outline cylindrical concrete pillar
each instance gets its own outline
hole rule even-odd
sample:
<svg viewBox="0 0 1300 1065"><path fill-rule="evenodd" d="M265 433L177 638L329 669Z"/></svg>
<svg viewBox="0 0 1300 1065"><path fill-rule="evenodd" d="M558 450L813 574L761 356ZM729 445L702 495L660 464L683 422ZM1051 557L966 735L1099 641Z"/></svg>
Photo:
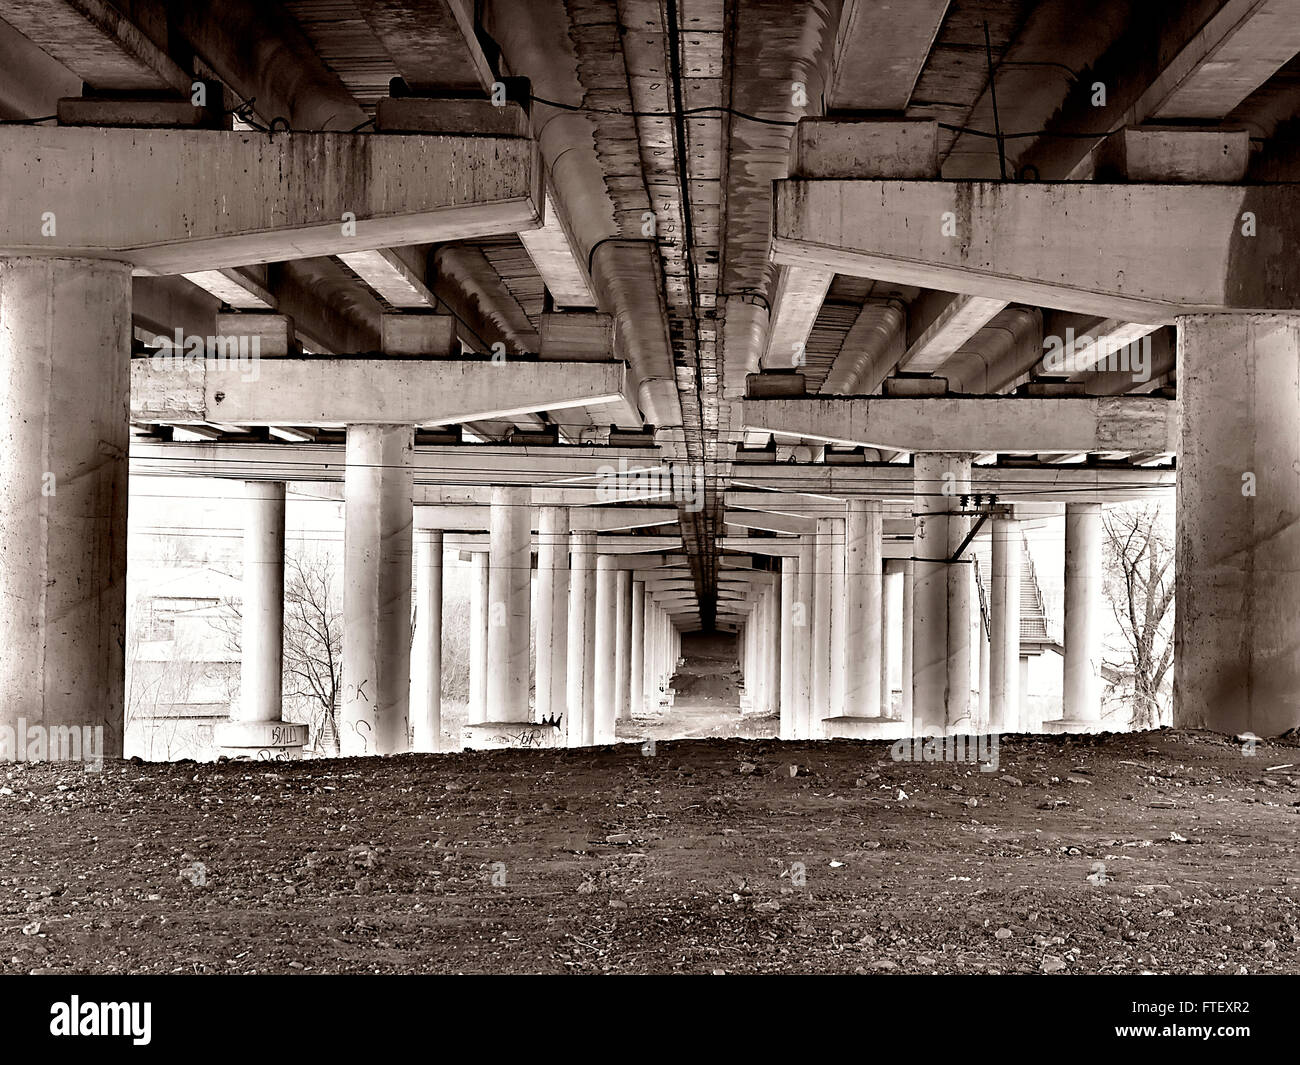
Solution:
<svg viewBox="0 0 1300 1065"><path fill-rule="evenodd" d="M568 746L591 745L594 741L595 722L594 718L595 696L594 679L595 657L596 587L596 533L591 530L571 533L570 590L568 621L568 725L566 733Z"/></svg>
<svg viewBox="0 0 1300 1065"><path fill-rule="evenodd" d="M888 560L883 562L883 572L881 586L881 609L880 716L884 718L894 718L893 699L893 663L900 645L902 628L901 617L903 570L899 560Z"/></svg>
<svg viewBox="0 0 1300 1065"><path fill-rule="evenodd" d="M570 518L568 508L542 507L538 516L538 541L535 694L537 720L558 720L567 714L567 673Z"/></svg>
<svg viewBox="0 0 1300 1065"><path fill-rule="evenodd" d="M245 525L243 543L243 598L241 610L241 685L238 711L232 715L233 720L243 722L280 721L282 711L282 674L284 618L285 486L284 482L245 482Z"/></svg>
<svg viewBox="0 0 1300 1065"><path fill-rule="evenodd" d="M125 263L69 258L4 258L0 260L0 430L0 700L0 724L26 737L29 729L78 729L77 738L94 745L97 728L102 756L114 759L122 755L124 715L124 649L126 636L127 459L130 415L131 267Z"/></svg>
<svg viewBox="0 0 1300 1065"><path fill-rule="evenodd" d="M245 523L243 547L243 596L241 610L241 686L238 707L232 711L232 719L214 729L214 745L231 757L298 757L308 738L308 726L282 721L285 533L285 484L273 482L245 482Z"/></svg>
<svg viewBox="0 0 1300 1065"><path fill-rule="evenodd" d="M615 556L602 554L597 557L595 573L596 593L595 604L594 651L594 729L593 742L597 744L613 743L615 736L616 708L617 596L618 565Z"/></svg>
<svg viewBox="0 0 1300 1065"><path fill-rule="evenodd" d="M919 735L941 735L970 729L971 659L971 580L968 560L952 558L966 536L969 519L959 513L961 495L969 495L971 455L919 453L914 458L915 497L914 570L913 701L914 729Z"/></svg>
<svg viewBox="0 0 1300 1065"><path fill-rule="evenodd" d="M415 530L414 537L416 594L410 702L414 751L436 753L442 746L441 704L442 672L443 560L444 535L441 530Z"/></svg>
<svg viewBox="0 0 1300 1065"><path fill-rule="evenodd" d="M413 427L392 425L351 425L347 427L345 483L343 690L340 745L343 755L402 753L408 749L412 584L412 473Z"/></svg>
<svg viewBox="0 0 1300 1065"><path fill-rule="evenodd" d="M632 570L620 569L617 574L616 603L616 626L615 655L616 659L615 688L615 713L617 722L630 720L631 668L632 662L631 647L632 612Z"/></svg>
<svg viewBox="0 0 1300 1065"><path fill-rule="evenodd" d="M796 614L794 618L797 686L796 695L795 738L804 739L811 737L814 698L814 614L815 574L817 559L816 536L805 535L800 538L798 561Z"/></svg>
<svg viewBox="0 0 1300 1065"><path fill-rule="evenodd" d="M1300 725L1300 537L1300 435L1296 431L1300 390L1300 314L1210 315L1178 317L1177 390L1182 415L1178 456L1174 714L1174 726L1271 737Z"/></svg>
<svg viewBox="0 0 1300 1065"><path fill-rule="evenodd" d="M989 673L989 730L995 733L1020 731L1019 693L1020 607L1022 556L1022 535L1019 523L1011 518L994 518L992 529L992 566L990 604L991 614L991 639Z"/></svg>
<svg viewBox="0 0 1300 1065"><path fill-rule="evenodd" d="M914 561L908 560L904 563L903 570L902 630L901 637L901 673L900 696L902 708L902 718L906 725L905 735L915 734L914 721L914 653L913 646L915 626L914 591Z"/></svg>
<svg viewBox="0 0 1300 1065"><path fill-rule="evenodd" d="M845 676L844 715L852 717L877 717L881 712L881 669L882 513L880 501L855 498L847 501L845 518L844 669Z"/></svg>
<svg viewBox="0 0 1300 1065"><path fill-rule="evenodd" d="M1063 697L1063 716L1060 722L1044 722L1050 732L1095 731L1100 722L1102 682L1101 672L1102 648L1101 620L1103 575L1102 570L1102 509L1100 503L1067 503L1065 522L1065 575Z"/></svg>
<svg viewBox="0 0 1300 1065"><path fill-rule="evenodd" d="M845 531L846 523L844 518L832 518L831 582L830 587L830 672L829 705L824 717L841 717L845 712L845 669L848 650L846 614L846 580ZM821 735L827 735L824 725Z"/></svg>
<svg viewBox="0 0 1300 1065"><path fill-rule="evenodd" d="M489 543L490 547L487 700L487 721L513 723L529 721L529 661L531 562L531 531L530 494L527 488L493 488L490 512Z"/></svg>
<svg viewBox="0 0 1300 1065"><path fill-rule="evenodd" d="M646 596L645 582L641 580L632 580L632 611L630 641L629 715L644 713L645 704Z"/></svg>
<svg viewBox="0 0 1300 1065"><path fill-rule="evenodd" d="M791 556L782 557L780 619L780 715L779 736L783 739L792 739L796 737L797 717L797 689L799 681L796 675L796 639L794 622L798 589L798 559Z"/></svg>
<svg viewBox="0 0 1300 1065"><path fill-rule="evenodd" d="M471 559L469 642L470 674L468 724L481 724L487 722L487 666L489 579L489 556L487 551L473 552Z"/></svg>
<svg viewBox="0 0 1300 1065"><path fill-rule="evenodd" d="M816 547L812 586L813 619L812 624L811 679L812 702L809 721L809 738L817 738L823 735L821 721L831 715L832 645L832 610L834 557L837 547L842 547L842 540L837 538L836 521L832 518L818 518L816 526Z"/></svg>

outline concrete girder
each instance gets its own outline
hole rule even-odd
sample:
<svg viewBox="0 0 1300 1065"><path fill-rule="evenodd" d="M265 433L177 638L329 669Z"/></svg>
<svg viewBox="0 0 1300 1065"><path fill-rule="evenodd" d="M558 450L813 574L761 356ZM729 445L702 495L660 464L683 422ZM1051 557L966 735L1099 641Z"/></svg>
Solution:
<svg viewBox="0 0 1300 1065"><path fill-rule="evenodd" d="M827 95L830 108L843 111L902 112L907 108L912 92L947 12L950 0L913 0L905 5L883 5L866 0L847 0L842 8L834 52L834 70Z"/></svg>
<svg viewBox="0 0 1300 1065"><path fill-rule="evenodd" d="M0 183L9 193L0 204L2 255L52 254L125 260L144 272L175 273L374 249L390 245L455 240L534 228L542 222L541 171L534 145L523 138L400 136L329 133L265 134L221 131L0 126ZM147 213L122 209L137 201L158 205ZM51 211L57 223L56 237L41 234ZM354 219L355 235L344 235L346 216Z"/></svg>
<svg viewBox="0 0 1300 1065"><path fill-rule="evenodd" d="M113 4L99 0L79 0L75 3L59 0L37 4L15 0L0 2L0 18L94 89L126 92L168 90L188 96L194 78L184 72L170 57Z"/></svg>
<svg viewBox="0 0 1300 1065"><path fill-rule="evenodd" d="M596 537L596 551L603 553L619 554L650 553L681 550L681 536L616 534L603 534ZM445 541L448 550L481 551L489 549L488 534L456 532L446 534ZM538 536L532 535L532 550L537 550Z"/></svg>
<svg viewBox="0 0 1300 1065"><path fill-rule="evenodd" d="M917 451L1035 453L1046 450L1117 451L1176 450L1178 428L1175 402L1145 397L1100 397L1032 398L1028 397L818 398L747 400L744 409L745 426L836 443Z"/></svg>
<svg viewBox="0 0 1300 1065"><path fill-rule="evenodd" d="M1133 467L1114 468L1038 464L1014 467L972 465L971 478L973 492L993 492L1017 504L1063 503L1068 501L1121 502L1172 497L1176 475L1172 469ZM841 500L860 496L905 500L910 508L913 489L913 467L905 464L884 464L849 467L806 464L749 466L732 482L797 497L813 492L825 498Z"/></svg>
<svg viewBox="0 0 1300 1065"><path fill-rule="evenodd" d="M1292 254L1300 228L1296 185L1281 184L1264 186L890 181L779 181L775 198L774 258L777 262L996 299L1005 299L1137 322L1165 322L1177 312L1283 310L1295 306L1300 288L1300 265ZM1247 212L1269 230L1256 238L1241 234ZM945 215L958 236L944 235ZM1083 253L1082 249L1106 248L1105 255Z"/></svg>
<svg viewBox="0 0 1300 1065"><path fill-rule="evenodd" d="M832 364L818 391L823 394L856 394L872 392L899 361L903 353L901 349L906 326L906 309L898 300L883 302L869 302L863 306L856 320L845 337L839 354Z"/></svg>
<svg viewBox="0 0 1300 1065"><path fill-rule="evenodd" d="M913 373L932 373L936 370L1007 306L1005 300L957 294L953 296L934 320L908 347L897 366L898 370Z"/></svg>
<svg viewBox="0 0 1300 1065"><path fill-rule="evenodd" d="M280 424L313 426L364 423L397 423L434 426L624 400L626 369L622 363L512 362L507 372L491 361L438 358L267 359L244 364L238 359L207 358L189 363L178 356L132 360L132 414L139 420L224 421L243 425Z"/></svg>
<svg viewBox="0 0 1300 1065"><path fill-rule="evenodd" d="M1134 111L1162 121L1224 118L1300 51L1300 7L1292 0L1229 0L1165 69L1154 85L1140 98Z"/></svg>
<svg viewBox="0 0 1300 1065"><path fill-rule="evenodd" d="M803 266L788 266L780 271L773 300L773 308L766 349L760 361L764 369L793 369L802 364L805 345L834 276L834 271Z"/></svg>
<svg viewBox="0 0 1300 1065"><path fill-rule="evenodd" d="M612 532L630 529L675 524L678 519L675 507L638 507L634 508L589 506L570 508L570 532L585 531ZM418 530L471 531L485 531L489 530L490 506L480 504L462 505L422 505L416 500L414 526ZM532 529L540 530L541 508L530 501Z"/></svg>

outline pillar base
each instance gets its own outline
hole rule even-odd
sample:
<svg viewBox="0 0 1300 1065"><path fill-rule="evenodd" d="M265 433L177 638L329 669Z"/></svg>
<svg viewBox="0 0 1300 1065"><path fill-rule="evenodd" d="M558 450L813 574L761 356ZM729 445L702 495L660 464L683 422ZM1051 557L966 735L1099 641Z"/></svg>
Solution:
<svg viewBox="0 0 1300 1065"><path fill-rule="evenodd" d="M906 721L899 719L877 717L840 716L822 719L822 730L826 739L894 739L910 736L910 730Z"/></svg>
<svg viewBox="0 0 1300 1065"><path fill-rule="evenodd" d="M1043 734L1057 735L1064 734L1096 734L1113 730L1103 727L1102 722L1086 720L1053 719L1041 722L1041 729Z"/></svg>
<svg viewBox="0 0 1300 1065"><path fill-rule="evenodd" d="M485 722L465 725L462 730L462 747L467 750L517 749L548 749L563 747L563 729L550 725L515 721L511 722Z"/></svg>
<svg viewBox="0 0 1300 1065"><path fill-rule="evenodd" d="M276 721L255 722L231 721L216 726L214 730L214 745L227 757L260 760L295 760L300 758L309 738L309 727L305 724Z"/></svg>

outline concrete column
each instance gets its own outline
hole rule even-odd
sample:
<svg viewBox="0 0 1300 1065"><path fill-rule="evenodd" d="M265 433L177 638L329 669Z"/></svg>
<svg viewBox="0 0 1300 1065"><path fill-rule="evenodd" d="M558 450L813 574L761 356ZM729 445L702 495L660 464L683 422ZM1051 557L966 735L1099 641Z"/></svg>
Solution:
<svg viewBox="0 0 1300 1065"><path fill-rule="evenodd" d="M285 519L286 509L285 484L281 482L246 482L241 621L241 681L239 711L231 717L238 722L280 722L282 713L282 677L284 610ZM222 747L235 737L223 736ZM235 743L240 748L249 744Z"/></svg>
<svg viewBox="0 0 1300 1065"><path fill-rule="evenodd" d="M1178 318L1177 387L1182 416L1178 459L1174 713L1174 726L1271 737L1300 725L1300 491L1300 409L1300 315L1260 314L1256 315L1191 315Z"/></svg>
<svg viewBox="0 0 1300 1065"><path fill-rule="evenodd" d="M847 501L845 524L844 661L844 716L874 719L879 716L881 704L881 668L882 514L879 500L854 499Z"/></svg>
<svg viewBox="0 0 1300 1065"><path fill-rule="evenodd" d="M969 519L957 515L961 495L970 493L971 455L919 453L914 458L915 491L913 681L914 731L924 736L966 731L970 729L971 653L971 582L968 561L949 562L967 533Z"/></svg>
<svg viewBox="0 0 1300 1065"><path fill-rule="evenodd" d="M631 634L632 622L632 574L630 570L620 569L617 574L616 601L616 632L615 649L616 661L615 684L615 705L616 721L630 721Z"/></svg>
<svg viewBox="0 0 1300 1065"><path fill-rule="evenodd" d="M414 751L436 753L442 746L441 708L442 664L443 567L444 534L439 530L415 530L414 536L416 588L414 637L410 700Z"/></svg>
<svg viewBox="0 0 1300 1065"><path fill-rule="evenodd" d="M846 581L845 531L846 527L845 518L832 518L831 582L830 589L830 670L829 707L824 717L839 717L845 713L845 667L848 650L845 588ZM822 736L827 734L823 725Z"/></svg>
<svg viewBox="0 0 1300 1065"><path fill-rule="evenodd" d="M905 735L914 734L914 687L913 683L914 665L914 571L915 563L908 559L903 566L902 628L901 639L901 696L902 718L906 725Z"/></svg>
<svg viewBox="0 0 1300 1065"><path fill-rule="evenodd" d="M1019 523L1011 518L998 517L992 521L992 567L990 597L991 633L989 676L989 730L996 733L1021 731L1019 689L1020 605L1022 556L1022 534Z"/></svg>
<svg viewBox="0 0 1300 1065"><path fill-rule="evenodd" d="M816 526L816 545L812 587L813 618L812 623L811 681L812 701L809 720L809 739L823 736L821 721L831 714L831 688L832 574L834 563L833 556L839 543L836 533L836 520L832 518L818 518Z"/></svg>
<svg viewBox="0 0 1300 1065"><path fill-rule="evenodd" d="M347 429L345 482L343 695L340 744L343 755L400 753L408 749L411 629L412 507L412 471L413 427L391 425L350 425Z"/></svg>
<svg viewBox="0 0 1300 1065"><path fill-rule="evenodd" d="M544 507L538 513L538 542L535 693L536 716L538 720L563 718L567 713L567 674L570 518L568 508Z"/></svg>
<svg viewBox="0 0 1300 1065"><path fill-rule="evenodd" d="M619 571L616 557L607 554L597 556L595 575L596 588L594 642L594 744L614 743L617 714L616 709L617 678L616 673L618 612L617 607L617 587Z"/></svg>
<svg viewBox="0 0 1300 1065"><path fill-rule="evenodd" d="M658 705L657 672L657 627L656 617L657 609L651 593L647 592L645 598L644 634L642 704L643 711L656 710Z"/></svg>
<svg viewBox="0 0 1300 1065"><path fill-rule="evenodd" d="M240 700L229 721L214 729L215 745L229 757L299 758L310 731L306 725L285 723L282 719L282 680L284 613L285 484L270 482L245 482L245 523L243 545L243 589L241 611L241 677Z"/></svg>
<svg viewBox="0 0 1300 1065"><path fill-rule="evenodd" d="M487 663L487 720L491 723L528 722L531 718L529 706L529 661L531 562L531 521L530 494L528 488L493 488L490 512L489 611Z"/></svg>
<svg viewBox="0 0 1300 1065"><path fill-rule="evenodd" d="M644 713L645 689L645 660L646 638L645 630L646 612L646 594L644 581L632 580L629 662L630 671L628 700L629 704L629 715Z"/></svg>
<svg viewBox="0 0 1300 1065"><path fill-rule="evenodd" d="M880 717L895 719L892 700L893 680L893 661L897 654L901 636L901 605L904 574L900 560L888 560L883 562L883 571L881 589L881 622Z"/></svg>
<svg viewBox="0 0 1300 1065"><path fill-rule="evenodd" d="M1030 655L1021 655L1019 662L1019 704L1020 726L1023 732L1042 732L1042 724L1036 715L1031 716L1029 705L1029 679Z"/></svg>
<svg viewBox="0 0 1300 1065"><path fill-rule="evenodd" d="M98 728L102 757L117 758L122 754L124 715L124 648L126 637L126 564L131 318L131 267L123 263L68 258L0 258L0 436L0 702L0 725L12 729L24 752L29 728L77 728L77 737L95 745L95 734L79 731Z"/></svg>
<svg viewBox="0 0 1300 1065"><path fill-rule="evenodd" d="M1101 673L1102 645L1101 619L1102 601L1102 506L1097 503L1067 503L1065 522L1065 593L1064 616L1063 715L1061 720L1044 722L1045 732L1095 732L1100 725L1102 681Z"/></svg>
<svg viewBox="0 0 1300 1065"><path fill-rule="evenodd" d="M810 738L812 725L813 689L814 606L815 574L817 558L816 537L806 535L801 538L798 558L796 615L794 619L797 685L796 694L795 738L801 739Z"/></svg>
<svg viewBox="0 0 1300 1065"><path fill-rule="evenodd" d="M779 735L780 739L794 739L796 734L798 679L796 675L796 638L794 620L798 589L798 559L788 556L782 559L780 616L780 689L779 712L780 716Z"/></svg>
<svg viewBox="0 0 1300 1065"><path fill-rule="evenodd" d="M568 717L567 742L569 746L591 745L594 741L594 727L595 689L594 685L596 602L596 532L583 531L571 533L570 590L568 621Z"/></svg>
<svg viewBox="0 0 1300 1065"><path fill-rule="evenodd" d="M483 550L472 554L470 614L470 693L467 722L472 725L484 723L487 719L486 687L487 681L487 643L489 587L489 554Z"/></svg>
<svg viewBox="0 0 1300 1065"><path fill-rule="evenodd" d="M979 618L975 636L979 650L978 675L978 687L979 705L978 728L982 732L987 730L989 717L990 673L991 641L988 637L983 620Z"/></svg>

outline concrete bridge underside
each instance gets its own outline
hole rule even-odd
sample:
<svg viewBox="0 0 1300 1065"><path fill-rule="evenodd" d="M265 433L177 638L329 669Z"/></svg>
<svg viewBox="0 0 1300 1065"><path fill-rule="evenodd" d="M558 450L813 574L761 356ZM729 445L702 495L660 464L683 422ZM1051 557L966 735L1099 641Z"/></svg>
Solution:
<svg viewBox="0 0 1300 1065"><path fill-rule="evenodd" d="M304 731L281 720L285 502L301 494L342 498L345 510L344 753L435 749L440 733L442 557L454 548L475 560L474 700L466 743L610 743L618 719L666 699L684 631L737 631L748 708L779 713L784 738L1021 728L1019 576L1026 524L1065 519L1064 704L1054 731L1095 731L1101 722L1101 522L1105 504L1177 497L1175 724L1273 736L1300 724L1300 271L1295 258L1300 192L1292 126L1300 98L1300 0L1101 1L1082 11L1059 0L812 0L381 0L194 3L0 0L0 699L0 726L103 726L109 756L122 747L127 495L131 475L222 478L246 482L242 696L221 742L234 753L297 751ZM906 662L901 713L880 678L896 643ZM990 558L984 625L970 560L976 547Z"/></svg>

